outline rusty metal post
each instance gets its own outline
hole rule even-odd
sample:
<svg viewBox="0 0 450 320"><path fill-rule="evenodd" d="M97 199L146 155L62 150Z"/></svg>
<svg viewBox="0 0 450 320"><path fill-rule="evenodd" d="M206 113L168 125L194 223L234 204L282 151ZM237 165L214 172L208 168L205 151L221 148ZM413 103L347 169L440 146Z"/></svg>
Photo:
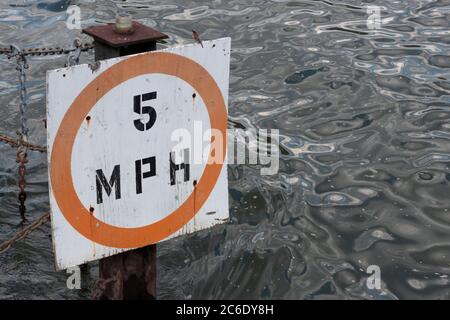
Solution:
<svg viewBox="0 0 450 320"><path fill-rule="evenodd" d="M93 298L103 300L156 299L156 244L126 252L99 260L99 277L97 293L93 293ZM95 52L95 61L99 60L156 50L156 41L167 38L167 35L132 20L130 15L122 14L116 18L116 24L103 25L86 28L82 31L94 38Z"/></svg>

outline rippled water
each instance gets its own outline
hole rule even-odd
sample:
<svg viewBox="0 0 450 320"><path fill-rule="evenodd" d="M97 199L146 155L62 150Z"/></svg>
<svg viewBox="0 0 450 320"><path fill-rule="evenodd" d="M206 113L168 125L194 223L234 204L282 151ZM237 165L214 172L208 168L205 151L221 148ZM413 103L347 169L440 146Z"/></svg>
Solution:
<svg viewBox="0 0 450 320"><path fill-rule="evenodd" d="M161 47L192 42L189 30L197 29L204 39L232 36L232 48L229 112L231 127L280 128L282 152L279 175L261 176L257 167L230 165L229 171L232 224L218 227L159 245L158 295L160 299L173 298L260 298L269 299L372 298L379 299L450 298L450 199L449 195L450 171L450 55L450 0L356 1L267 1L182 1L178 0L138 1L62 1L3 0L0 4L0 46L16 43L23 47L68 46L79 33L64 26L66 6L74 4L81 6L83 26L111 21L120 7L132 12L135 18L168 34L171 38ZM95 264L83 278L83 291L70 291L65 287L66 274L54 272L50 231L48 225L0 256L0 298L87 298L88 286L98 271ZM41 120L45 114L45 70L63 66L65 58L42 57L31 59L29 73L29 124L33 142L45 143L45 131ZM18 229L16 165L14 151L7 146L0 145L0 241ZM18 126L17 74L12 63L0 56L0 77L1 133L13 134ZM34 218L49 209L45 154L30 153L28 216ZM365 286L368 265L377 265L381 268L382 290L370 290ZM382 27L378 30L369 30L366 25L368 4L381 6ZM84 53L83 63L93 58Z"/></svg>

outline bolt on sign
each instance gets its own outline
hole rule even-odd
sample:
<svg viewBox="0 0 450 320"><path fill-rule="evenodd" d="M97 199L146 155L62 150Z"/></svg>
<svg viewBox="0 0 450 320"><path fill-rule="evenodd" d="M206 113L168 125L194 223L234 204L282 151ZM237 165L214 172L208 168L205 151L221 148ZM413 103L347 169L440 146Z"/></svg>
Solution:
<svg viewBox="0 0 450 320"><path fill-rule="evenodd" d="M194 44L101 61L97 70L88 65L81 65L49 71L47 75L47 123L50 196L53 238L57 269L63 269L214 226L229 219L226 156L226 138L230 51L230 38L202 42L203 46Z"/></svg>

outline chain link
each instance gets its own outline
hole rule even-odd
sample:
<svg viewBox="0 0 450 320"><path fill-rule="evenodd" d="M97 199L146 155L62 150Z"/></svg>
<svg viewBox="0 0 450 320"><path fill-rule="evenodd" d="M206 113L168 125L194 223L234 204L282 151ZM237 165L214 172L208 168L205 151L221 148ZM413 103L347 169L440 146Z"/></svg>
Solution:
<svg viewBox="0 0 450 320"><path fill-rule="evenodd" d="M15 45L11 45L11 53L9 54L9 58L16 58L16 70L19 71L20 100L20 104L19 106L21 126L20 134L22 140L27 140L28 128L27 130L26 123L27 119L26 118L25 113L27 106L27 101L26 78L26 74L25 70L29 68L26 58L21 49Z"/></svg>
<svg viewBox="0 0 450 320"><path fill-rule="evenodd" d="M18 180L19 191L18 195L19 205L19 210L22 222L26 222L26 208L25 203L27 198L26 187L26 164L28 163L27 152L30 145L28 142L28 131L26 114L27 104L26 71L29 67L26 56L38 56L68 54L67 66L71 66L79 63L81 52L89 50L93 48L93 44L81 44L81 40L77 39L73 43L73 48L65 49L59 47L39 48L33 48L21 50L18 46L12 45L8 48L0 48L0 54L6 54L9 59L15 58L16 68L19 72L19 79L20 101L19 107L20 117L20 130L18 133L19 139L0 139L18 148L16 156L16 161L19 165L18 170L19 179ZM35 148L42 152L44 148Z"/></svg>
<svg viewBox="0 0 450 320"><path fill-rule="evenodd" d="M41 48L33 48L23 49L22 54L25 56L36 56L57 55L68 54L74 51L78 51L78 47L71 48L51 47L43 47ZM80 42L79 48L81 52L86 52L94 48L94 45L89 43L81 44ZM0 47L0 54L4 54L8 55L12 53L11 48L5 47Z"/></svg>
<svg viewBox="0 0 450 320"><path fill-rule="evenodd" d="M0 254L1 254L7 251L12 245L18 241L22 240L35 230L45 223L50 220L50 213L46 213L39 218L35 221L12 236L10 239L0 244Z"/></svg>
<svg viewBox="0 0 450 320"><path fill-rule="evenodd" d="M19 178L18 184L19 188L18 201L19 199L19 211L23 222L26 222L26 208L25 203L27 196L25 189L26 187L26 163L28 162L27 155L27 147L22 141L27 141L28 133L26 113L27 105L26 75L25 70L29 67L25 56L20 48L15 45L11 45L11 53L9 54L9 58L16 58L16 69L19 73L20 101L19 107L20 117L20 131L18 132L19 138L19 143L15 161L19 164L18 172Z"/></svg>
<svg viewBox="0 0 450 320"><path fill-rule="evenodd" d="M26 221L26 208L25 203L27 196L25 189L26 187L26 163L28 163L27 155L27 151L25 146L22 145L18 147L16 162L19 163L18 171L19 179L18 183L19 189L18 199L19 201L19 211L22 219L22 223Z"/></svg>
<svg viewBox="0 0 450 320"><path fill-rule="evenodd" d="M5 142L14 147L17 147L16 161L19 165L18 170L19 179L18 180L19 192L18 196L19 204L19 211L23 222L26 222L26 209L25 202L27 197L26 190L26 164L28 163L27 152L29 147L31 150L45 152L45 147L34 146L28 142L28 135L29 131L27 125L27 120L26 116L27 104L26 71L29 67L27 60L27 56L39 56L54 55L69 54L66 66L72 66L78 64L81 52L85 52L94 48L94 44L82 44L80 40L76 39L73 44L72 48L66 49L58 47L50 47L22 49L15 45L9 47L0 47L0 54L6 54L9 60L15 58L16 68L19 73L19 79L20 101L19 107L20 117L20 129L17 133L19 137L18 139L11 138L0 134L0 141Z"/></svg>
<svg viewBox="0 0 450 320"><path fill-rule="evenodd" d="M37 145L32 143L11 137L6 135L0 134L0 141L5 143L9 145L14 148L18 148L21 144L25 146L29 150L33 151L37 151L43 153L47 152L47 148L44 146Z"/></svg>
<svg viewBox="0 0 450 320"><path fill-rule="evenodd" d="M11 49L10 48L0 47L0 54L9 54L11 53Z"/></svg>

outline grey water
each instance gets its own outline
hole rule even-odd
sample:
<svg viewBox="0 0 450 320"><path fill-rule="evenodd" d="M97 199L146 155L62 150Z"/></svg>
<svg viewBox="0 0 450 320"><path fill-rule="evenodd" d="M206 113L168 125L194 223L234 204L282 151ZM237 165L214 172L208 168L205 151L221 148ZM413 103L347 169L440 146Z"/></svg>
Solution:
<svg viewBox="0 0 450 320"><path fill-rule="evenodd" d="M112 22L118 10L130 11L135 19L168 34L170 38L159 48L192 43L191 30L196 29L204 40L230 36L232 41L229 111L230 127L280 129L280 169L277 175L261 176L259 168L251 165L229 165L230 223L158 245L158 299L448 299L450 291L450 15L450 0L355 1L345 0L302 1L284 0L223 0L199 1L185 0L74 1L0 0L0 48L14 43L24 48L70 46L77 36L89 43L88 37L66 27L68 5L78 5L81 9L82 26ZM98 269L95 263L82 275L82 290L69 290L66 285L67 273L55 271L49 224L0 255L0 299L87 299ZM42 120L45 116L45 71L64 66L67 57L42 56L29 58L28 81L28 124L32 143L45 144L46 134ZM0 243L20 228L17 198L17 165L13 148L0 144ZM0 55L0 133L14 135L19 126L18 74L12 61ZM27 216L32 220L49 210L46 155L30 151L27 178ZM367 268L373 265L379 266L381 273L381 289L369 289ZM371 30L367 24L369 5L380 6L381 26ZM81 63L93 61L92 52L82 54Z"/></svg>

